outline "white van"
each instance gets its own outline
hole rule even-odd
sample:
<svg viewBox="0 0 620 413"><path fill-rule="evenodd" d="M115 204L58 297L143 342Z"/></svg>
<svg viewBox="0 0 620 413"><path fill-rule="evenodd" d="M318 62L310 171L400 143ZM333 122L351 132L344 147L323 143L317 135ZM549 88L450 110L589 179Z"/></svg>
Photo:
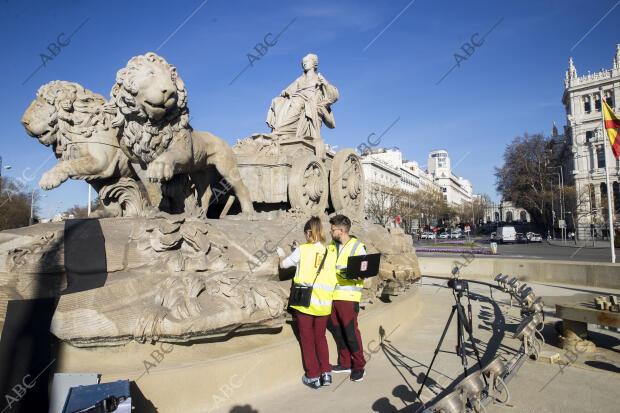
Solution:
<svg viewBox="0 0 620 413"><path fill-rule="evenodd" d="M500 243L513 242L517 242L517 235L514 226L505 226L497 229L496 237L495 237Z"/></svg>

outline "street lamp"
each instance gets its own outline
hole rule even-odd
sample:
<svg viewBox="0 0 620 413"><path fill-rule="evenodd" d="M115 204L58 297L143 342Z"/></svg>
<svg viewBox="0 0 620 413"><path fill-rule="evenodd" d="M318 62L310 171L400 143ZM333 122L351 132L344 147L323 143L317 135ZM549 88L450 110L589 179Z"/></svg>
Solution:
<svg viewBox="0 0 620 413"><path fill-rule="evenodd" d="M10 165L7 165L3 166L2 157L1 155L0 158L0 179L2 174L2 169L6 169L8 170L12 168Z"/></svg>

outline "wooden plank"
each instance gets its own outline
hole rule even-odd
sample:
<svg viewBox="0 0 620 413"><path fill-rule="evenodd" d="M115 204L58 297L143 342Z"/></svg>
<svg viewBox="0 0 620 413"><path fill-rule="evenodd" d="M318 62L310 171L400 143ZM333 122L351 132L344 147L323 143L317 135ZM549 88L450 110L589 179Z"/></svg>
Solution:
<svg viewBox="0 0 620 413"><path fill-rule="evenodd" d="M556 314L558 318L593 324L603 325L611 327L620 327L620 313L590 308L578 305L564 304L556 304Z"/></svg>

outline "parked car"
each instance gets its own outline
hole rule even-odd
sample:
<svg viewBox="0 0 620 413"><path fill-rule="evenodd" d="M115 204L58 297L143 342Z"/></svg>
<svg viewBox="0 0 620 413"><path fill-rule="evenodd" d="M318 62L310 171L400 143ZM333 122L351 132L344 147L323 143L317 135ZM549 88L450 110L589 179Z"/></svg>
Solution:
<svg viewBox="0 0 620 413"><path fill-rule="evenodd" d="M457 231L452 231L450 234L450 238L454 238L457 239L462 237L463 236L461 231L459 230L455 230Z"/></svg>
<svg viewBox="0 0 620 413"><path fill-rule="evenodd" d="M542 238L540 234L534 232L530 238L530 242L542 242Z"/></svg>
<svg viewBox="0 0 620 413"><path fill-rule="evenodd" d="M513 242L517 242L517 234L514 226L506 226L498 228L496 236L499 242L502 243Z"/></svg>
<svg viewBox="0 0 620 413"><path fill-rule="evenodd" d="M529 239L526 234L520 233L518 233L516 234L517 238L517 242L522 243L528 243L529 241Z"/></svg>
<svg viewBox="0 0 620 413"><path fill-rule="evenodd" d="M425 238L430 239L436 239L436 233L432 232L427 232L427 237Z"/></svg>
<svg viewBox="0 0 620 413"><path fill-rule="evenodd" d="M448 239L450 236L451 235L447 232L443 232L439 235L439 239Z"/></svg>

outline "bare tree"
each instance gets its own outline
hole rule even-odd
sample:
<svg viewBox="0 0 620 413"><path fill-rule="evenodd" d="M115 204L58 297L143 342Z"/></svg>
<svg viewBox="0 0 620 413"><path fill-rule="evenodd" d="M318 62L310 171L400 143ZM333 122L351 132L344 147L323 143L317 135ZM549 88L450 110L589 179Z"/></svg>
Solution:
<svg viewBox="0 0 620 413"><path fill-rule="evenodd" d="M400 188L394 188L373 183L369 185L366 204L366 211L368 218L382 225L387 224L391 218L400 218L405 231L411 233L414 229L413 225L416 220L422 226L429 224L432 220L439 221L449 221L457 216L456 208L449 205L444 198L442 192L436 189L420 189L413 193L407 192Z"/></svg>
<svg viewBox="0 0 620 413"><path fill-rule="evenodd" d="M87 205L81 206L77 204L62 213L67 216L73 215L74 219L83 219L88 218L88 210ZM99 197L97 197L91 201L91 212L95 211L95 210L101 206Z"/></svg>
<svg viewBox="0 0 620 413"><path fill-rule="evenodd" d="M370 183L368 189L366 196L366 203L365 208L367 217L371 220L384 226L393 215L394 211L394 203L397 202L397 190L396 189L375 183Z"/></svg>
<svg viewBox="0 0 620 413"><path fill-rule="evenodd" d="M547 216L548 205L552 195L558 189L553 186L548 169L550 165L548 153L550 146L550 140L545 138L540 134L530 135L525 133L523 137L516 137L506 148L503 156L505 164L500 168L495 168L496 188L502 195L504 200L510 201L517 207L523 208L530 213L534 221L547 225L551 223L551 217Z"/></svg>
<svg viewBox="0 0 620 413"><path fill-rule="evenodd" d="M35 191L34 195L24 190L20 185L10 178L2 177L0 180L0 230L22 227L29 225L31 201L33 197L35 202L34 209L35 217L37 212L36 203L37 199Z"/></svg>
<svg viewBox="0 0 620 413"><path fill-rule="evenodd" d="M474 225L478 225L479 222L485 218L484 215L485 211L492 203L490 196L486 194L481 194L480 196L476 196L472 201L464 204L463 207L463 214L461 218L461 222L470 222Z"/></svg>

